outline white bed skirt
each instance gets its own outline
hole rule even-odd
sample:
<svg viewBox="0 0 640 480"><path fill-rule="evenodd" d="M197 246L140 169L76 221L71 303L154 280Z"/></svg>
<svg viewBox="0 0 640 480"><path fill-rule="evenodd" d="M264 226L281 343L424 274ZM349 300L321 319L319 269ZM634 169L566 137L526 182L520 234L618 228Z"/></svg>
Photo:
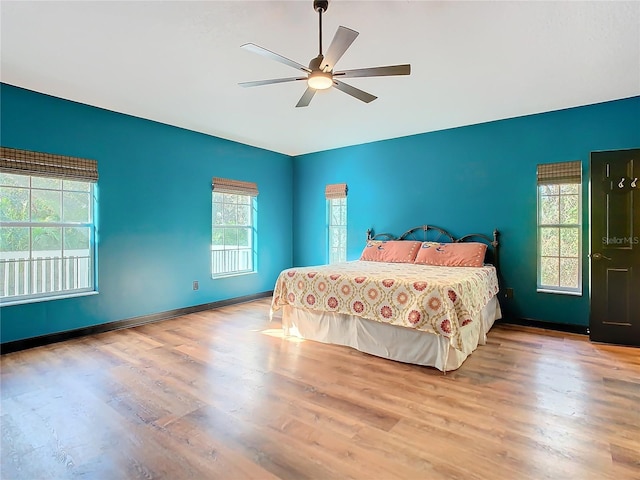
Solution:
<svg viewBox="0 0 640 480"><path fill-rule="evenodd" d="M284 334L321 342L348 346L369 354L402 362L434 367L444 372L457 369L477 346L486 344L486 334L496 320L501 318L501 311L497 298L493 297L471 324L464 328L463 341L465 353L451 347L446 337L416 330L364 319L355 316L330 312L315 312L283 305L282 324Z"/></svg>

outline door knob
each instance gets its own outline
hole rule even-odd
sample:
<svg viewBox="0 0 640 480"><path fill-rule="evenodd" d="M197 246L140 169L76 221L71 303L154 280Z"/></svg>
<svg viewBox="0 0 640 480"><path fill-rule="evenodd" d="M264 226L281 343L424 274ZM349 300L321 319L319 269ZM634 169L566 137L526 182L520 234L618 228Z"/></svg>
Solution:
<svg viewBox="0 0 640 480"><path fill-rule="evenodd" d="M612 259L600 253L593 253L589 255L589 257L595 260L602 260L600 259L612 260Z"/></svg>

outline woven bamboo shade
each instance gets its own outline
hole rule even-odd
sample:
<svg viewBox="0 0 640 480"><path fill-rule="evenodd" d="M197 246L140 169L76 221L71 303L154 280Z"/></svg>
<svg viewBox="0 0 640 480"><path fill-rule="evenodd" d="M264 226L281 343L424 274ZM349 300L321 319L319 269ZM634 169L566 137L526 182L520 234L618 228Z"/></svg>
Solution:
<svg viewBox="0 0 640 480"><path fill-rule="evenodd" d="M75 180L97 182L98 178L97 162L93 160L67 156L18 149L6 147L0 147L0 171L7 173L53 177Z"/></svg>
<svg viewBox="0 0 640 480"><path fill-rule="evenodd" d="M582 165L581 161L572 161L568 162L564 162L547 164L541 164L537 166L537 185L560 184L580 184L582 180Z"/></svg>
<svg viewBox="0 0 640 480"><path fill-rule="evenodd" d="M337 184L330 184L326 185L325 192L326 199L346 198L348 192L348 188L346 183L341 183Z"/></svg>
<svg viewBox="0 0 640 480"><path fill-rule="evenodd" d="M217 177L213 177L212 184L212 188L214 192L219 193L237 194L241 195L258 196L258 191L257 184L252 182L248 182L229 179Z"/></svg>

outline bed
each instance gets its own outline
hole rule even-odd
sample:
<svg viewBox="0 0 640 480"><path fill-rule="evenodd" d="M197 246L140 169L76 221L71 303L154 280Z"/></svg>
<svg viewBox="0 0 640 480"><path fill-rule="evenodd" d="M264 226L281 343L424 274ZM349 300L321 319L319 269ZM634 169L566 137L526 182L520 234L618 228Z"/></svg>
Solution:
<svg viewBox="0 0 640 480"><path fill-rule="evenodd" d="M369 229L365 247L359 260L330 265L294 268L282 271L277 279L271 305L271 314L282 311L283 334L321 342L348 346L363 352L401 362L434 367L443 372L457 369L478 346L485 344L488 331L501 314L498 298L498 231L494 231L491 237L481 234L471 234L456 238L445 230L435 226L423 225L409 230L398 237L387 233L375 235Z"/></svg>

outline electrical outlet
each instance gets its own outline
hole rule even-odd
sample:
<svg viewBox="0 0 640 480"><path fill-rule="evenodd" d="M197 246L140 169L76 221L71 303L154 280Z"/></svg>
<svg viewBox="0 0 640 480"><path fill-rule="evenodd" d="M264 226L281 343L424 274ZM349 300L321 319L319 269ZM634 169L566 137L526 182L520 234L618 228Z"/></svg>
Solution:
<svg viewBox="0 0 640 480"><path fill-rule="evenodd" d="M505 291L505 298L509 299L513 299L514 295L514 292L513 288L506 288Z"/></svg>
<svg viewBox="0 0 640 480"><path fill-rule="evenodd" d="M199 289L199 285L198 281L193 281L193 289L194 291Z"/></svg>

